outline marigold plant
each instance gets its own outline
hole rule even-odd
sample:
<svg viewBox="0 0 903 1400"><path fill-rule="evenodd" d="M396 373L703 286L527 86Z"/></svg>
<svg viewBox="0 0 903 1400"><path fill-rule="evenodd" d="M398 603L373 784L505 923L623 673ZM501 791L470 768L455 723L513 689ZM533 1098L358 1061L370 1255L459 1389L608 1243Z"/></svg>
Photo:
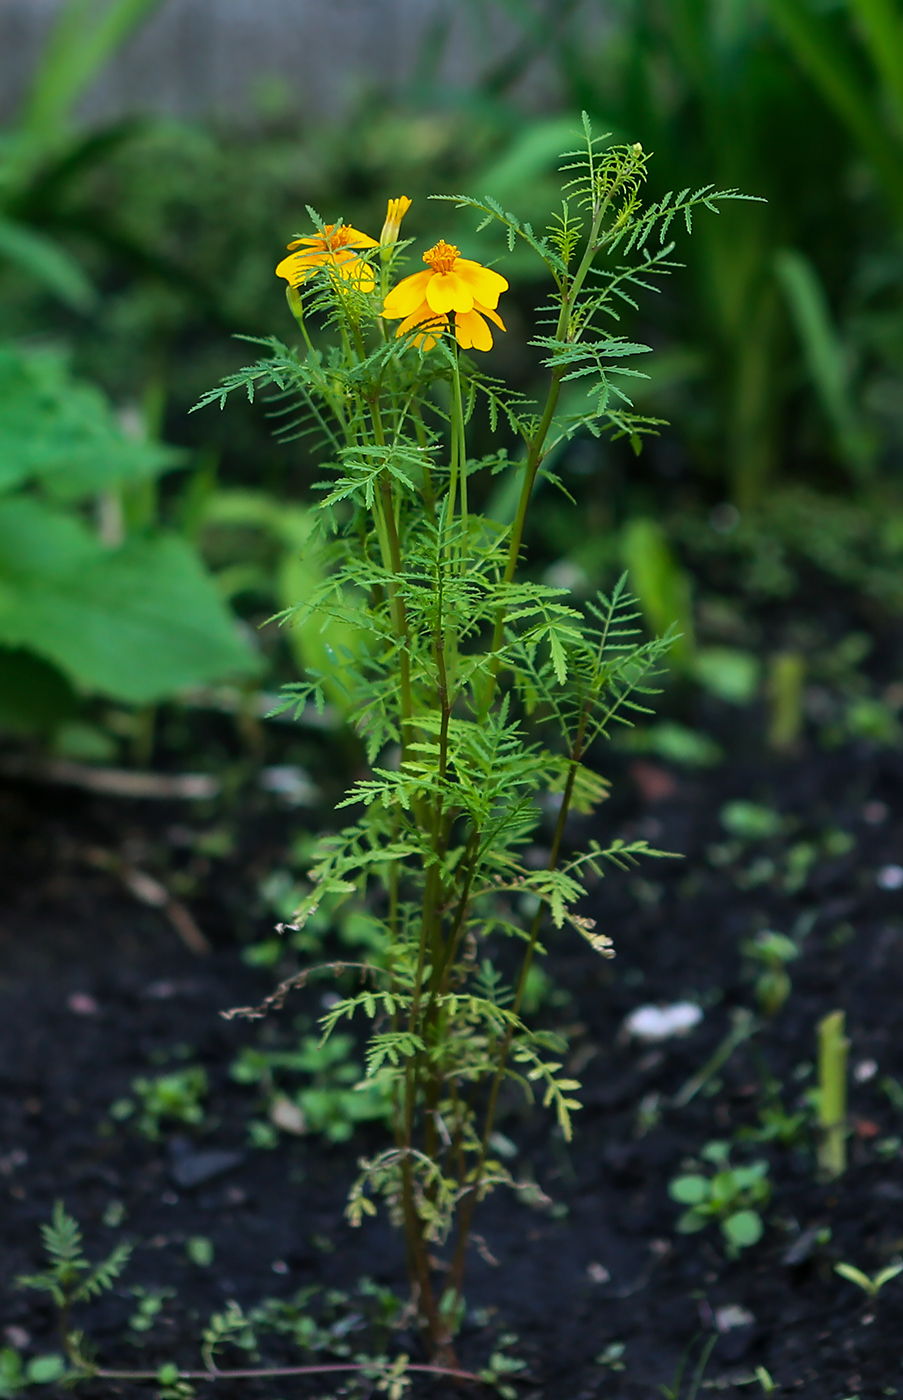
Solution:
<svg viewBox="0 0 903 1400"><path fill-rule="evenodd" d="M295 924L299 928L324 901L363 901L379 930L378 945L361 964L332 966L347 992L322 1019L325 1037L342 1021L368 1020L367 1079L387 1087L393 1104L393 1142L361 1166L349 1197L348 1217L358 1224L381 1197L403 1231L414 1300L430 1352L448 1362L462 1311L465 1264L476 1206L497 1184L523 1189L493 1150L495 1121L505 1086L539 1093L567 1138L580 1084L565 1070L563 1037L528 1025L521 1013L533 960L565 925L607 957L611 940L579 912L583 875L651 853L643 840L572 852L566 840L569 814L593 810L608 786L586 761L594 742L642 707L668 639L640 640L625 583L584 603L521 572L523 531L534 487L555 449L577 434L628 436L635 446L656 424L636 414L623 387L630 359L648 349L616 334L618 312L671 267L668 230L678 215L690 230L692 210L737 195L706 188L642 205L646 158L639 145L607 146L584 118L584 145L564 160L564 199L542 235L488 199L453 197L456 205L504 226L510 248L521 241L541 261L552 286L541 329L531 340L549 380L543 404L528 403L463 352L490 349L507 280L443 240L422 255L427 268L395 281L411 242L398 240L408 199L391 199L380 240L310 212L316 232L296 240L278 269L302 334L299 350L268 339L264 356L203 401L224 400L229 390L272 386L286 436L310 434L321 444L320 538L309 543L329 562L325 584L295 608L294 617L317 615L335 642L329 694L344 693L347 714L366 743L370 768L338 805L347 823L322 837ZM505 472L519 481L518 504L510 524L473 507L487 497L486 480ZM558 815L543 869L524 858L546 803ZM498 446L475 461L468 439L483 414ZM323 703L322 677L289 689L287 704ZM307 969L246 1015L263 1014L311 974ZM562 407L564 385L586 389L578 409Z"/></svg>

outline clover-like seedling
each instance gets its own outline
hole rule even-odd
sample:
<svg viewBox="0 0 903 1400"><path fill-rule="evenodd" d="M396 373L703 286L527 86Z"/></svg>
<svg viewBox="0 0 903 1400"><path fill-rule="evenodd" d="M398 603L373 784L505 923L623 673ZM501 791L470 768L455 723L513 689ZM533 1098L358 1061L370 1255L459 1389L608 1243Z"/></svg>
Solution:
<svg viewBox="0 0 903 1400"><path fill-rule="evenodd" d="M886 1267L871 1277L853 1265L843 1262L834 1265L835 1272L858 1287L870 1298L876 1298L885 1284L903 1272L903 1262L899 1262Z"/></svg>
<svg viewBox="0 0 903 1400"><path fill-rule="evenodd" d="M728 1257L736 1257L740 1250L757 1243L764 1230L762 1218L756 1206L766 1204L772 1191L767 1176L769 1165L764 1159L742 1166L732 1166L729 1161L730 1147L726 1142L714 1141L707 1144L700 1154L704 1160L719 1168L711 1176L692 1172L675 1178L669 1184L669 1194L673 1200L688 1207L677 1221L677 1229L682 1233L694 1233L717 1221L725 1240Z"/></svg>
<svg viewBox="0 0 903 1400"><path fill-rule="evenodd" d="M743 953L761 966L755 985L755 995L761 1015L772 1020L784 1006L792 988L791 980L787 970L787 964L797 958L800 950L794 941L785 935L765 929L753 939L741 945Z"/></svg>

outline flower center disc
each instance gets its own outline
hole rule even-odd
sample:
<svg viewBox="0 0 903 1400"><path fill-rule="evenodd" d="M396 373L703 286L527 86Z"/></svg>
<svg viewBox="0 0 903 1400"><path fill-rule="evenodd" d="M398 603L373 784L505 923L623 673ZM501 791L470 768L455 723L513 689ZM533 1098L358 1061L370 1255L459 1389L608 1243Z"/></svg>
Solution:
<svg viewBox="0 0 903 1400"><path fill-rule="evenodd" d="M351 230L347 226L341 224L337 225L324 225L323 240L328 248L332 250L344 247L348 243Z"/></svg>
<svg viewBox="0 0 903 1400"><path fill-rule="evenodd" d="M459 251L457 247L440 240L435 246L423 254L423 261L436 273L444 274L451 271L455 262L459 256Z"/></svg>

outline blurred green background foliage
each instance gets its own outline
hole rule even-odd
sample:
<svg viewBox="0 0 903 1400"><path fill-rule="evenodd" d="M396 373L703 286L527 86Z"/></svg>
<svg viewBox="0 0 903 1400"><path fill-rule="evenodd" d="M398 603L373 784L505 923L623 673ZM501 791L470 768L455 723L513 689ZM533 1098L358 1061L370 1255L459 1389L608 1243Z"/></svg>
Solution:
<svg viewBox="0 0 903 1400"><path fill-rule="evenodd" d="M790 604L816 585L849 590L886 618L903 609L903 4L883 0L469 0L473 60L467 83L443 80L443 25L429 27L407 83L381 90L376 73L366 95L331 122L299 116L277 85L264 89L254 122L188 121L146 113L86 126L78 105L121 47L160 7L160 0L64 0L26 96L0 145L0 725L94 757L105 751L99 704L147 707L223 682L242 695L323 662L325 639L260 625L317 581L319 563L309 548L308 492L319 472L304 442L274 443L265 403L189 415L199 396L249 357L236 335L292 334L275 266L289 237L310 227L305 205L378 235L389 195L415 199L404 229L421 247L442 234L485 261L504 258L508 331L491 355L495 371L529 394L535 366L526 345L542 293L528 268L433 193L492 194L521 218L541 223L557 200L557 163L586 109L596 128L651 152L649 198L710 183L758 197L700 217L692 241L677 235L674 275L624 316L623 334L653 345L647 379L633 381L636 407L670 423L637 459L627 443L575 439L550 466L582 508L578 519L550 482L529 543L535 568L579 593L610 582L626 563L652 629L679 622L673 671L732 705L758 697L789 714L781 679L824 670L826 638ZM506 48L482 57L479 25L494 16L505 22ZM765 636L746 609L782 603L784 621ZM543 102L524 98L538 64L546 74ZM511 509L504 484L493 483L495 514ZM863 697L846 671L846 694Z"/></svg>

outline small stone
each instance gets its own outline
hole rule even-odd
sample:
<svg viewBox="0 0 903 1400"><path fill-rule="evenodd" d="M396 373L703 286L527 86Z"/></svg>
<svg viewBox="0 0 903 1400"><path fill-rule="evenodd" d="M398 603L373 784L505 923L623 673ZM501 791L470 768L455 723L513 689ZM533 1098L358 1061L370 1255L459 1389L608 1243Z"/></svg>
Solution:
<svg viewBox="0 0 903 1400"><path fill-rule="evenodd" d="M73 992L67 999L66 1005L70 1011L77 1015L86 1016L93 1016L98 1014L99 1008L97 1001L90 994L81 992Z"/></svg>
<svg viewBox="0 0 903 1400"><path fill-rule="evenodd" d="M728 1304L716 1309L713 1314L717 1330L724 1334L738 1328L752 1326L756 1320L754 1314L746 1308L737 1304Z"/></svg>
<svg viewBox="0 0 903 1400"><path fill-rule="evenodd" d="M272 1262L271 1266L271 1270L278 1275L286 1275L289 1271L289 1267L286 1261L280 1259Z"/></svg>
<svg viewBox="0 0 903 1400"><path fill-rule="evenodd" d="M176 1186L186 1189L199 1185L239 1165L244 1159L244 1152L212 1149L197 1152L185 1138L177 1137L170 1142L170 1175Z"/></svg>
<svg viewBox="0 0 903 1400"><path fill-rule="evenodd" d="M595 1262L591 1262L587 1268L587 1275L592 1283L599 1284L609 1283L611 1276L609 1272L601 1263Z"/></svg>
<svg viewBox="0 0 903 1400"><path fill-rule="evenodd" d="M640 1006L628 1015L623 1024L623 1031L627 1037L633 1037L646 1043L656 1042L688 1034L703 1018L703 1013L699 1005L684 1001L665 1006L649 1005Z"/></svg>
<svg viewBox="0 0 903 1400"><path fill-rule="evenodd" d="M876 883L880 889L888 891L895 891L903 888L903 866L896 864L891 864L881 868L876 874Z"/></svg>
<svg viewBox="0 0 903 1400"><path fill-rule="evenodd" d="M175 984L169 981L161 980L150 984L145 988L144 995L148 998L158 1000L165 1000L174 996L177 990Z"/></svg>
<svg viewBox="0 0 903 1400"><path fill-rule="evenodd" d="M10 1325L5 1328L3 1333L4 1337L10 1346L18 1350L22 1350L28 1345L31 1340L31 1336L29 1332L22 1327L15 1325Z"/></svg>
<svg viewBox="0 0 903 1400"><path fill-rule="evenodd" d="M874 1078L878 1070L877 1062L873 1059L867 1059L860 1062L854 1067L853 1074L854 1080L858 1083L864 1083Z"/></svg>
<svg viewBox="0 0 903 1400"><path fill-rule="evenodd" d="M268 1114L269 1119L275 1126L292 1135L301 1136L307 1131L307 1122L303 1110L284 1094L275 1097L269 1105Z"/></svg>
<svg viewBox="0 0 903 1400"><path fill-rule="evenodd" d="M320 790L313 782L309 774L301 767L294 765L276 765L261 769L259 776L259 784L263 790L279 796L288 806L316 806L320 798Z"/></svg>

